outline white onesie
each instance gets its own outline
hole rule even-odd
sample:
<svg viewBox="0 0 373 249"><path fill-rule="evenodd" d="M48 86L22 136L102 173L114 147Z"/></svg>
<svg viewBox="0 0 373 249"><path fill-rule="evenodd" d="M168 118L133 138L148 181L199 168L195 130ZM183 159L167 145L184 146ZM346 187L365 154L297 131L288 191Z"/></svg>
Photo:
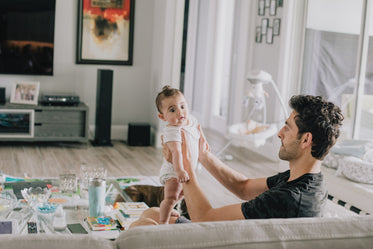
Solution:
<svg viewBox="0 0 373 249"><path fill-rule="evenodd" d="M163 139L164 143L171 141L177 141L182 142L181 133L181 129L183 128L186 136L188 140L188 144L191 152L193 167L196 168L198 162L199 148L199 142L200 134L198 128L198 124L197 119L190 115L189 122L188 126L165 126L163 133ZM172 164L163 159L163 163L160 172L160 182L164 185L167 180L171 178L177 178L177 175Z"/></svg>

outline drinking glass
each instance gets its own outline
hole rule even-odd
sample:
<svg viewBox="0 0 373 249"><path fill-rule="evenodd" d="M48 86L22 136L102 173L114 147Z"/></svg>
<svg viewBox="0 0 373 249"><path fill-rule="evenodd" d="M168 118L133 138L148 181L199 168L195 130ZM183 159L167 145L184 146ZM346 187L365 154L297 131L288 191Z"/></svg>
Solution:
<svg viewBox="0 0 373 249"><path fill-rule="evenodd" d="M80 172L81 176L80 181L80 186L81 190L88 190L88 183L89 177L88 166L84 164L80 166Z"/></svg>
<svg viewBox="0 0 373 249"><path fill-rule="evenodd" d="M61 174L59 177L59 181L60 189L62 193L76 193L77 191L77 178L75 174Z"/></svg>
<svg viewBox="0 0 373 249"><path fill-rule="evenodd" d="M81 179L80 186L82 190L87 190L88 192L89 180L91 178L95 178L106 179L107 174L107 170L105 166L101 165L88 165L84 164L80 166L81 175Z"/></svg>

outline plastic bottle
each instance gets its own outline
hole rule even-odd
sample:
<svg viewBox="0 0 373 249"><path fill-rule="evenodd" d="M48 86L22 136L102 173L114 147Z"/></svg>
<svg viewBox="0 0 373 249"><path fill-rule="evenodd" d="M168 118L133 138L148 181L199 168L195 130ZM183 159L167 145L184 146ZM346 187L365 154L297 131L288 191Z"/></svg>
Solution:
<svg viewBox="0 0 373 249"><path fill-rule="evenodd" d="M53 227L55 231L64 231L66 228L67 227L65 213L63 210L62 206L59 206L54 215L53 222Z"/></svg>

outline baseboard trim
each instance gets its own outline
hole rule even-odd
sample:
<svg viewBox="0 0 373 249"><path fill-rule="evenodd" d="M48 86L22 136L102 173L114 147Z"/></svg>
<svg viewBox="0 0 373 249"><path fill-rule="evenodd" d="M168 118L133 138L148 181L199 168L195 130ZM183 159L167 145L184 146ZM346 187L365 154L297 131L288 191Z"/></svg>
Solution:
<svg viewBox="0 0 373 249"><path fill-rule="evenodd" d="M116 140L127 141L128 135L128 125L112 125L111 128L111 140ZM89 138L90 140L94 139L95 133L95 125L90 125L89 128ZM154 138L154 131L152 126L151 128L151 144L155 144L152 141L154 141L153 136Z"/></svg>
<svg viewBox="0 0 373 249"><path fill-rule="evenodd" d="M126 141L127 140L128 132L128 125L112 125L111 128L111 140L122 140ZM95 133L95 125L90 125L89 128L89 139L94 139Z"/></svg>

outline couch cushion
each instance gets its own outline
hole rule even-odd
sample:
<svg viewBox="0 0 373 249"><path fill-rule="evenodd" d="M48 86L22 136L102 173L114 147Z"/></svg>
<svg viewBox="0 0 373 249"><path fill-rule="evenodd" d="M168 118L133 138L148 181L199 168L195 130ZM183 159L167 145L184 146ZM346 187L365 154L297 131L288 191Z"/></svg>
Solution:
<svg viewBox="0 0 373 249"><path fill-rule="evenodd" d="M55 248L64 249L113 249L117 247L114 242L105 239L92 236L88 235L65 235L61 234L55 235L51 234L45 235L38 234L36 235L0 235L0 248L29 249L51 249Z"/></svg>
<svg viewBox="0 0 373 249"><path fill-rule="evenodd" d="M117 240L118 248L124 249L137 248L135 249L154 248L164 249L171 248L253 248L257 249L264 248L292 248L296 249L309 248L349 248L371 248L373 244L373 216L358 216L356 217L330 218L307 218L285 219L253 220L213 222L151 226L137 227L121 233Z"/></svg>

